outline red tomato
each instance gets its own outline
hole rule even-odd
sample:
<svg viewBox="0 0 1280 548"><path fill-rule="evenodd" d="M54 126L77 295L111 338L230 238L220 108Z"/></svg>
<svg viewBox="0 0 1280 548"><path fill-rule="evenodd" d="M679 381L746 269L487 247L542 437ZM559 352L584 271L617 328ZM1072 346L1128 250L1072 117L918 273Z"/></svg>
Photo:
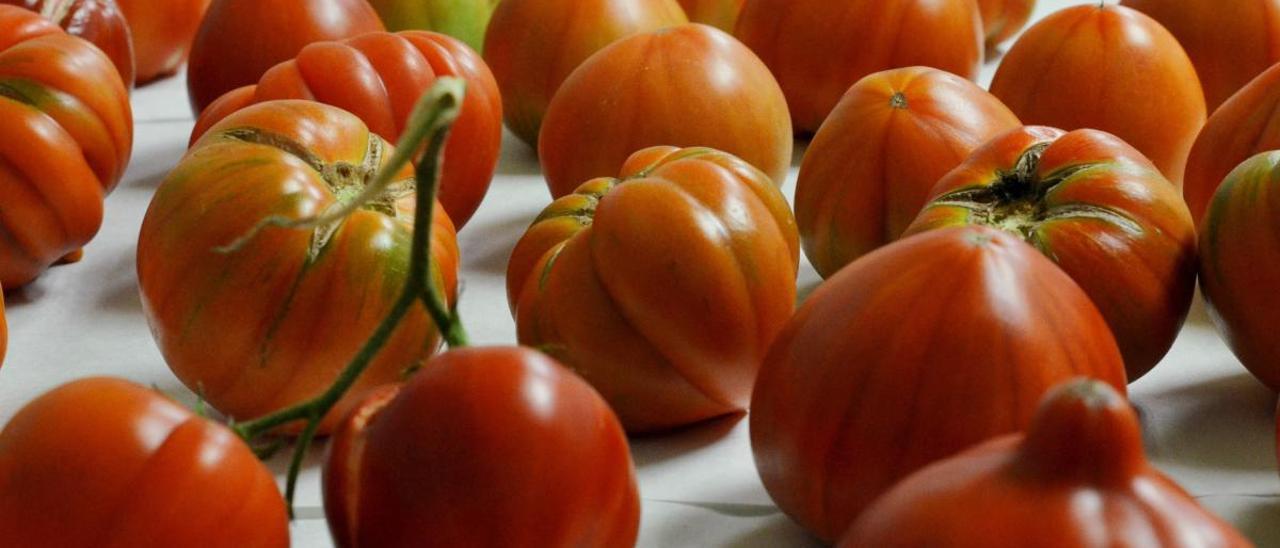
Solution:
<svg viewBox="0 0 1280 548"><path fill-rule="evenodd" d="M983 440L1027 427L1041 396L1053 386L1079 375L1101 378L1123 393L1125 386L1123 362L1110 331L1089 298L1065 274L1033 248L1004 232L982 226L934 231L901 240L860 258L819 287L798 311L768 353L756 383L749 417L752 448L763 483L780 508L822 539L835 540L873 500L911 472Z"/></svg>
<svg viewBox="0 0 1280 548"><path fill-rule="evenodd" d="M1029 20L1036 4L1035 0L978 0L983 23L985 38L988 45L994 45L1009 39L1024 27Z"/></svg>
<svg viewBox="0 0 1280 548"><path fill-rule="evenodd" d="M366 0L213 0L201 23L191 48L187 82L193 112L198 114L213 101L231 90L255 83L271 67L295 57L307 45L313 42L345 39L369 32L384 31L383 26L376 13Z"/></svg>
<svg viewBox="0 0 1280 548"><path fill-rule="evenodd" d="M733 156L715 150L656 147L637 152L623 167L620 179L601 178L584 183L575 193L555 201L539 217L516 246L508 267L507 286L522 344L542 349L583 375L607 399L630 432L651 431L680 426L745 409L761 358L793 310L799 246L794 221L784 197L763 173Z"/></svg>
<svg viewBox="0 0 1280 548"><path fill-rule="evenodd" d="M1068 130L1091 128L1112 133L1138 149L1154 163L1168 179L1180 186L1190 148L1205 120L1205 102L1194 67L1176 39L1156 21L1128 7L1109 5L1080 5L1058 11L1029 28L1012 47L997 70L990 90L1016 113L1024 123L1058 127Z"/></svg>
<svg viewBox="0 0 1280 548"><path fill-rule="evenodd" d="M800 168L796 191L796 215L806 254L818 272L826 278L862 255L898 238L926 203L930 190L940 178L967 158L971 152L990 139L1021 124L1008 108L972 82L936 69L915 67L878 72L862 79L849 90L811 142Z"/></svg>
<svg viewBox="0 0 1280 548"><path fill-rule="evenodd" d="M398 185L337 225L307 231L270 228L235 252L221 253L215 249L234 241L271 214L295 218L322 213L340 196L354 194L389 159L393 150L353 115L337 108L309 101L275 101L244 108L211 128L159 187L144 220L138 244L138 274L145 312L164 357L177 376L222 412L243 422L314 397L326 389L386 316L403 288L410 252L415 198L411 189ZM440 338L424 308L412 310L353 390L328 417L321 429L326 432L368 389L399 380L436 350ZM433 234L432 257L442 278L435 281L451 299L457 286L458 252L452 222L438 209ZM407 168L401 180L411 180Z"/></svg>
<svg viewBox="0 0 1280 548"><path fill-rule="evenodd" d="M337 106L359 116L371 130L390 142L398 140L417 100L439 76L456 76L466 79L467 91L461 115L451 129L445 155L446 170L442 174L439 200L459 227L466 224L486 194L497 164L502 135L502 105L496 83L480 56L459 41L438 33L410 31L396 34L371 33L340 42L319 42L306 46L295 59L273 67L264 74L258 84L232 91L207 107L198 120L191 138L193 143L211 127L226 116L249 105L276 99L307 99Z"/></svg>
<svg viewBox="0 0 1280 548"><path fill-rule="evenodd" d="M1211 316L1230 348L1249 371L1273 390L1280 390L1280 342L1275 335L1280 326L1280 295L1271 289L1280 285L1280 204L1280 150L1259 154L1244 162L1228 175L1216 193L1200 223L1200 285Z"/></svg>
<svg viewBox="0 0 1280 548"><path fill-rule="evenodd" d="M750 51L727 34L708 26L691 24L634 36L616 42L589 58L564 82L548 109L539 138L538 153L553 197L570 194L582 181L612 174L633 152L651 146L709 147L733 154L765 172L780 186L785 180L792 158L792 131L784 96L766 67Z"/></svg>
<svg viewBox="0 0 1280 548"><path fill-rule="evenodd" d="M745 0L678 0L691 21L714 26L726 32L732 33Z"/></svg>
<svg viewBox="0 0 1280 548"><path fill-rule="evenodd" d="M135 77L134 49L129 27L124 15L114 0L0 0L0 4L18 5L39 13L57 24L69 34L89 41L106 53L119 73L127 88L132 88Z"/></svg>
<svg viewBox="0 0 1280 548"><path fill-rule="evenodd" d="M221 547L288 547L290 538L285 506L272 475L243 442L227 428L197 416L154 391L122 380L92 377L63 385L30 402L0 431L0 536L8 546L159 548L182 546Z"/></svg>
<svg viewBox="0 0 1280 548"><path fill-rule="evenodd" d="M440 546L632 547L638 532L640 505L627 441L615 415L589 385L548 357L527 348L506 347L454 350L431 360L402 387L375 393L349 416L335 435L326 460L323 477L326 515L336 544L342 547L379 547L422 546L424 542Z"/></svg>
<svg viewBox="0 0 1280 548"><path fill-rule="evenodd" d="M1007 133L976 151L966 162L939 181L932 191L931 202L905 233L913 234L942 227L977 224L1003 229L1025 239L1057 264L1091 297L1115 335L1125 361L1130 382L1147 373L1165 356L1180 331L1191 304L1196 278L1196 233L1194 223L1178 192L1141 153L1112 135L1094 130L1063 131L1044 127L1025 127Z"/></svg>
<svg viewBox="0 0 1280 548"><path fill-rule="evenodd" d="M593 54L616 40L635 34L686 23L686 18L675 0L503 0L495 9L490 21L483 51L485 59L493 70L503 95L507 126L528 145L536 146L542 121L553 96L570 73Z"/></svg>
<svg viewBox="0 0 1280 548"><path fill-rule="evenodd" d="M1193 62L1206 97L1208 111L1213 112L1225 101L1257 75L1280 60L1280 0L1235 0L1228 2L1213 0L1123 0L1119 3L1145 13L1160 23L1175 36Z"/></svg>
<svg viewBox="0 0 1280 548"><path fill-rule="evenodd" d="M1256 154L1280 148L1280 82L1280 66L1275 66L1258 76L1215 111L1197 137L1187 162L1184 184L1184 197L1197 221L1203 218L1219 186L1231 171L1243 162Z"/></svg>
<svg viewBox="0 0 1280 548"><path fill-rule="evenodd" d="M7 322L5 316L3 291L3 287L0 287L0 364L3 363L7 348L8 336Z"/></svg>
<svg viewBox="0 0 1280 548"><path fill-rule="evenodd" d="M117 184L129 160L132 143L132 116L127 89L108 57L88 42L69 35L36 13L17 7L0 5L0 82L0 154L7 160L0 176L0 283L11 290L30 282L54 262L79 258L79 250L94 237L102 222L103 196Z"/></svg>
<svg viewBox="0 0 1280 548"><path fill-rule="evenodd" d="M137 81L139 85L174 74L185 60L194 37L211 0L115 0L127 19L132 36L136 63ZM239 56L245 53L243 48L236 52ZM268 3L263 0L254 1Z"/></svg>
<svg viewBox="0 0 1280 548"><path fill-rule="evenodd" d="M891 68L921 65L938 68L972 79L978 75L983 56L980 12L975 3L968 1L904 0L747 0L742 9L735 32L736 36L757 53L777 78L785 94L796 128L806 132L816 131L849 87L866 75Z"/></svg>

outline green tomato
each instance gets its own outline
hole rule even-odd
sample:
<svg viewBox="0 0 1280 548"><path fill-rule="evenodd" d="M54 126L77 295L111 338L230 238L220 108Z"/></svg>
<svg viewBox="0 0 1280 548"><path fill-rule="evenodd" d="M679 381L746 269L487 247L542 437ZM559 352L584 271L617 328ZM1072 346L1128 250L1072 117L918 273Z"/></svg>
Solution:
<svg viewBox="0 0 1280 548"><path fill-rule="evenodd" d="M389 31L416 30L427 30L442 33L459 39L478 52L483 48L485 32L492 11L499 0L370 0L371 5L375 8Z"/></svg>

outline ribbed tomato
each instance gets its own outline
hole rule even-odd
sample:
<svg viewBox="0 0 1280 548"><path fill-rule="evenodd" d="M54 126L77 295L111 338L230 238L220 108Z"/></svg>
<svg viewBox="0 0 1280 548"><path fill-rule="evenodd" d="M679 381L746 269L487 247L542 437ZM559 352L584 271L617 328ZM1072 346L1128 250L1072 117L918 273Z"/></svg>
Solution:
<svg viewBox="0 0 1280 548"><path fill-rule="evenodd" d="M369 0L372 5L389 31L422 30L438 32L458 39L474 50L479 51L483 48L486 28L494 8L492 0Z"/></svg>
<svg viewBox="0 0 1280 548"><path fill-rule="evenodd" d="M544 350L584 376L609 402L630 432L651 431L683 425L745 409L760 360L794 308L799 236L785 199L765 174L729 154L713 150L656 147L638 152L624 165L619 179L602 178L589 181L545 209L516 246L507 271L508 296L515 312L520 343Z"/></svg>
<svg viewBox="0 0 1280 548"><path fill-rule="evenodd" d="M1031 247L1007 233L981 226L933 231L905 239L863 256L819 287L793 317L763 362L755 388L749 417L752 448L763 483L780 508L822 539L835 540L874 499L912 471L994 436L1025 429L1042 395L1055 385L1081 375L1102 379L1124 393L1124 365L1111 333L1089 298L1058 268Z"/></svg>
<svg viewBox="0 0 1280 548"><path fill-rule="evenodd" d="M414 197L410 171L406 170L400 183L340 223L311 231L267 229L236 252L217 251L251 230L260 220L275 215L297 218L319 214L357 193L391 155L391 146L368 130L357 117L334 107L308 101L274 101L248 107L224 119L201 138L158 189L144 220L138 244L138 274L146 315L165 359L179 378L222 412L239 420L252 419L320 394L384 319L403 287L410 253ZM325 431L368 389L400 379L434 352L440 339L426 311L420 305L413 309L351 392L325 421ZM458 256L453 226L446 215L437 210L431 253L441 277L435 281L451 299L456 287Z"/></svg>
<svg viewBox="0 0 1280 548"><path fill-rule="evenodd" d="M130 28L136 57L137 84L141 85L174 74L186 59L193 40L211 0L114 0L123 12ZM254 0L263 3L270 3L263 0Z"/></svg>
<svg viewBox="0 0 1280 548"><path fill-rule="evenodd" d="M710 147L733 154L766 173L779 186L785 181L792 159L793 135L785 98L768 69L743 45L724 32L705 25L689 24L621 39L592 56L574 71L559 89L549 107L539 136L538 154L553 197L565 196L587 179L611 175L634 152L652 146Z"/></svg>
<svg viewBox="0 0 1280 548"><path fill-rule="evenodd" d="M587 383L545 355L520 347L456 349L431 360L402 387L375 392L343 422L330 445L323 475L324 505L335 543L343 548L436 546L629 547L635 544L640 518L640 504L626 437L613 412Z"/></svg>
<svg viewBox="0 0 1280 548"><path fill-rule="evenodd" d="M849 87L866 75L886 69L918 65L934 67L968 78L977 77L983 57L981 15L974 1L900 0L746 0L734 34L759 55L776 77L784 92L797 130L807 132L816 131Z"/></svg>
<svg viewBox="0 0 1280 548"><path fill-rule="evenodd" d="M679 0L690 21L710 25L730 33L734 31L738 17L745 0Z"/></svg>
<svg viewBox="0 0 1280 548"><path fill-rule="evenodd" d="M213 0L201 22L190 51L187 85L193 111L198 115L210 103L233 89L253 84L271 67L295 57L307 45L313 42L346 39L366 33L386 30L367 0Z"/></svg>
<svg viewBox="0 0 1280 548"><path fill-rule="evenodd" d="M1205 120L1206 105L1195 69L1176 39L1155 20L1123 5L1077 5L1057 12L1036 23L1016 41L999 66L990 88L1024 123L1051 126L1069 130L1089 128L1110 132L1138 149L1152 161L1168 179L1179 185L1192 143Z"/></svg>
<svg viewBox="0 0 1280 548"><path fill-rule="evenodd" d="M117 184L129 160L132 144L132 116L127 89L110 60L89 42L69 35L40 15L22 8L0 5L0 158L0 284L11 290L30 282L54 262L79 258L79 250L95 236L102 222L103 196Z"/></svg>
<svg viewBox="0 0 1280 548"><path fill-rule="evenodd" d="M936 181L967 158L973 150L1003 132L1020 127L1018 119L999 100L968 80L936 69L915 67L878 72L862 79L848 91L811 142L800 167L796 190L796 215L806 255L819 273L826 278L862 255L898 238L922 209Z"/></svg>
<svg viewBox="0 0 1280 548"><path fill-rule="evenodd" d="M503 97L507 125L518 137L531 146L536 146L543 117L554 95L566 78L586 59L614 41L634 34L682 24L688 22L675 0L503 0L496 8L490 21L483 52L498 81Z"/></svg>
<svg viewBox="0 0 1280 548"><path fill-rule="evenodd" d="M1028 22L1036 4L1036 0L978 0L983 23L985 39L989 46L993 46L1010 38L1023 28Z"/></svg>
<svg viewBox="0 0 1280 548"><path fill-rule="evenodd" d="M484 198L496 168L502 136L502 105L495 80L480 56L459 41L442 34L422 31L408 31L400 33L371 33L340 42L318 42L304 47L296 58L269 69L255 85L233 90L210 105L199 117L191 138L193 143L211 127L226 116L249 105L276 99L307 99L337 106L357 115L374 133L391 142L399 139L415 103L438 76L456 76L466 80L467 90L461 114L452 128L446 148L439 200L459 227L465 225Z"/></svg>
<svg viewBox="0 0 1280 548"><path fill-rule="evenodd" d="M1107 320L1125 359L1130 382L1147 373L1165 356L1181 329L1193 297L1197 266L1195 225L1178 192L1141 153L1114 136L1095 130L1079 130L1069 133L1051 128L1031 126L1008 132L979 149L966 162L938 182L925 209L907 230L907 235L948 226L979 224L1002 229L1026 240L1061 267L1088 294Z"/></svg>
<svg viewBox="0 0 1280 548"><path fill-rule="evenodd" d="M134 48L129 26L124 15L114 0L0 0L0 4L16 5L35 11L57 24L69 34L88 40L108 55L128 88L133 87L135 76Z"/></svg>
<svg viewBox="0 0 1280 548"><path fill-rule="evenodd" d="M282 548L290 546L285 506L271 473L232 431L196 415L151 389L118 379L90 378L65 384L25 405L0 432L0 536L7 546L105 547L116 548L164 548L176 546Z"/></svg>

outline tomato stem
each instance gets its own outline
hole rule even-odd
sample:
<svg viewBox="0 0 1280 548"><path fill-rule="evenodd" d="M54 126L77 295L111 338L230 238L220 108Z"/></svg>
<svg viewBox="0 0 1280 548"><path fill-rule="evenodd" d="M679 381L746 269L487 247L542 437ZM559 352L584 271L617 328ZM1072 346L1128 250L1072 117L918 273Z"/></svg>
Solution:
<svg viewBox="0 0 1280 548"><path fill-rule="evenodd" d="M415 171L418 188L409 271L402 293L372 335L325 392L312 399L260 418L231 426L233 430L248 443L285 425L305 420L306 425L297 439L288 473L285 496L291 518L297 480L305 455L323 419L351 388L386 344L403 319L418 301L424 304L450 348L465 346L468 340L456 311L448 306L436 280L438 267L431 257L431 242L444 145L452 125L460 114L466 84L462 79L445 77L437 80L418 102L393 156L359 195L339 207L315 218L283 222L268 220L254 230L270 225L304 228L338 221L377 195L426 143L424 154ZM255 233L250 233L231 248L238 247Z"/></svg>

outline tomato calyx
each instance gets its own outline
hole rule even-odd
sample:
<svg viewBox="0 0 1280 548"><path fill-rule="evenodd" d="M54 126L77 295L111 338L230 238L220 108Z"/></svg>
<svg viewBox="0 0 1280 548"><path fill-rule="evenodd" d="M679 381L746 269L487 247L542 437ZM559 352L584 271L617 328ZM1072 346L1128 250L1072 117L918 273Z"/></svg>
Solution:
<svg viewBox="0 0 1280 548"><path fill-rule="evenodd" d="M908 101L904 93L900 91L893 93L890 99L890 108L897 110L907 110L909 107Z"/></svg>

